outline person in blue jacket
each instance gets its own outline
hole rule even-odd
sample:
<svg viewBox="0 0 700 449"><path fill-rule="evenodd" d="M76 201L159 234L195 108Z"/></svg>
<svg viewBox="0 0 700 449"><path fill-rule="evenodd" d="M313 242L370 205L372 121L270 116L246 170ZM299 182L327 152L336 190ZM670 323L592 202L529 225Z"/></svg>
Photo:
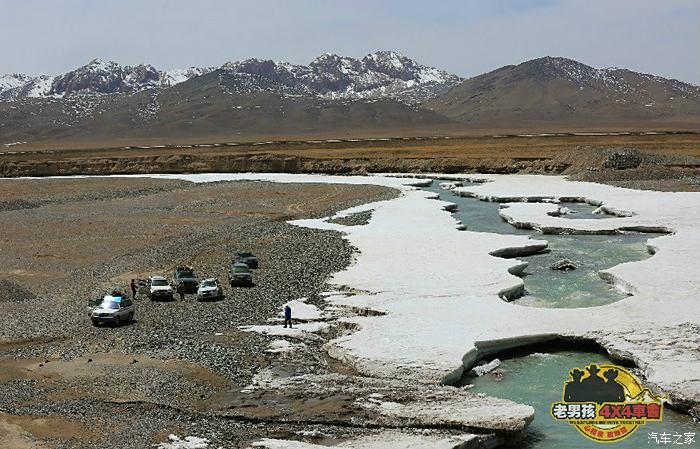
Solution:
<svg viewBox="0 0 700 449"><path fill-rule="evenodd" d="M288 324L290 329L291 327L292 329L292 311L291 307L287 304L284 308L284 326L286 329Z"/></svg>

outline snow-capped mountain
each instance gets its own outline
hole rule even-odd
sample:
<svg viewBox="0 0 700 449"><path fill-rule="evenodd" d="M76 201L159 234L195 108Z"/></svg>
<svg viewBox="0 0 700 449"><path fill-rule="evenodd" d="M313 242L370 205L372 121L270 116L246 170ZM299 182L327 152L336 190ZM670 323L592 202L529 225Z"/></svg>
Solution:
<svg viewBox="0 0 700 449"><path fill-rule="evenodd" d="M326 53L316 58L307 66L267 60L252 59L224 64L222 69L230 73L255 75L278 84L284 89L290 89L295 92L332 99L375 98L392 98L411 103L417 103L433 97L445 92L460 82L461 78L438 69L422 65L411 59L393 51L379 51L358 59Z"/></svg>
<svg viewBox="0 0 700 449"><path fill-rule="evenodd" d="M272 91L283 94L305 95L330 99L391 98L410 103L418 103L445 92L460 82L461 78L444 71L422 65L411 59L393 51L379 51L358 59L327 53L316 58L308 65L294 65L290 63L256 59L225 63L219 70L229 90L249 92L254 91ZM115 62L96 59L86 65L64 74L53 77L46 76L34 77L19 74L9 75L0 78L0 100L13 100L30 97L51 97L58 98L76 95L92 95L133 93L147 89L160 89L169 87L212 72L213 68L192 68L161 71L148 64L133 66L121 66Z"/></svg>
<svg viewBox="0 0 700 449"><path fill-rule="evenodd" d="M115 62L96 59L72 71L53 77L45 75L39 76L31 76L20 74L6 75L0 78L0 100L14 100L22 98L40 98L47 97L60 98L75 95L96 95L122 93L132 93L147 89L168 87L214 70L213 68L202 68L178 69L167 71L161 71L148 64L141 64L137 66L121 66Z"/></svg>

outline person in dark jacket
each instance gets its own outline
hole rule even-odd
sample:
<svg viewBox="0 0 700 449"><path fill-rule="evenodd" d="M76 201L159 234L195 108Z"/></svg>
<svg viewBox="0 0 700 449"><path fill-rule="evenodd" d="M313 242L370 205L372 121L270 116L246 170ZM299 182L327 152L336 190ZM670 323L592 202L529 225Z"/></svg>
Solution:
<svg viewBox="0 0 700 449"><path fill-rule="evenodd" d="M292 311L291 307L287 304L284 308L284 326L286 329L288 324L290 329L291 327L292 329Z"/></svg>
<svg viewBox="0 0 700 449"><path fill-rule="evenodd" d="M130 286L132 293L132 299L136 299L137 290L137 286L135 280L136 279L131 279Z"/></svg>
<svg viewBox="0 0 700 449"><path fill-rule="evenodd" d="M179 292L180 297L180 301L184 301L185 297L185 292L186 286L183 284L185 283L178 283L176 286L176 290L178 294Z"/></svg>

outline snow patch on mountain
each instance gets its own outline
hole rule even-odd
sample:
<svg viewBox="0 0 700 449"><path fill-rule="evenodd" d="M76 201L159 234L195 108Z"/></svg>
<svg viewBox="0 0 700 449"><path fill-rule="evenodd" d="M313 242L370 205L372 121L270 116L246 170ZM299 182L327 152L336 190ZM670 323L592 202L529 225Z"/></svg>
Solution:
<svg viewBox="0 0 700 449"><path fill-rule="evenodd" d="M29 81L32 77L22 74L8 74L6 75L0 76L0 91L12 89L20 86L24 84Z"/></svg>
<svg viewBox="0 0 700 449"><path fill-rule="evenodd" d="M215 68L208 67L206 68L191 67L187 69L173 69L163 72L162 77L162 86L172 86L186 81L192 78L212 72Z"/></svg>
<svg viewBox="0 0 700 449"><path fill-rule="evenodd" d="M569 81L583 88L611 89L613 93L620 97L631 94L644 95L649 87L648 82L665 91L671 95L675 94L682 97L698 97L700 93L700 87L673 79L669 79L659 76L635 72L627 69L615 68L595 68L571 59L559 57L544 57L534 60L525 62L520 66L529 65L535 70L539 71L542 76L561 78Z"/></svg>
<svg viewBox="0 0 700 449"><path fill-rule="evenodd" d="M398 53L389 51L379 51L358 59L325 53L316 58L307 65L299 65L269 60L252 59L224 64L221 69L228 74L245 75L252 76L251 80L260 91L275 91L279 93L316 96L329 99L347 99L392 98L411 103L421 102L445 92L460 82L461 78L438 69L422 65ZM255 85L249 85L248 89L256 89Z"/></svg>
<svg viewBox="0 0 700 449"><path fill-rule="evenodd" d="M120 93L133 93L148 89L153 89L169 87L207 73L211 72L214 68L202 68L192 67L188 69L175 69L167 71L161 71L149 64L142 64L135 66L122 66L115 62L102 60L98 58L91 61L87 64L72 71L56 76L43 75L39 76L32 76L21 74L11 74L0 77L0 100L15 100L23 98L41 98L50 97L59 98L77 95L90 96Z"/></svg>

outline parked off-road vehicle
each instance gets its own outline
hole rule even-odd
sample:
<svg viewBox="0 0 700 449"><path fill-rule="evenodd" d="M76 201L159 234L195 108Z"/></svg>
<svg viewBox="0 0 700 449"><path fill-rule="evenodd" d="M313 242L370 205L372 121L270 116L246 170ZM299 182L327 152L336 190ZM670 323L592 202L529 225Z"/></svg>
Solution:
<svg viewBox="0 0 700 449"><path fill-rule="evenodd" d="M132 299L127 298L120 296L105 295L100 303L93 308L90 315L92 324L96 326L102 323L109 323L117 327L124 323L130 323L134 320L135 306Z"/></svg>
<svg viewBox="0 0 700 449"><path fill-rule="evenodd" d="M233 263L242 263L246 264L249 268L253 269L257 269L259 265L258 259L253 253L245 251L239 251L234 254Z"/></svg>
<svg viewBox="0 0 700 449"><path fill-rule="evenodd" d="M214 278L209 278L203 280L199 285L197 293L197 301L216 300L220 300L224 298L223 288L220 283L218 279Z"/></svg>
<svg viewBox="0 0 700 449"><path fill-rule="evenodd" d="M162 276L151 276L148 280L148 284L149 288L148 293L148 297L153 301L163 300L172 301L174 298L174 294L172 286L168 282L166 278Z"/></svg>
<svg viewBox="0 0 700 449"><path fill-rule="evenodd" d="M185 265L181 265L176 267L174 274L174 285L177 290L178 285L184 285L184 293L190 294L192 293L196 293L198 288L198 282L196 276L192 267Z"/></svg>
<svg viewBox="0 0 700 449"><path fill-rule="evenodd" d="M230 267L229 274L229 282L232 287L241 286L253 286L253 280L251 271L247 264L241 263L235 263Z"/></svg>

